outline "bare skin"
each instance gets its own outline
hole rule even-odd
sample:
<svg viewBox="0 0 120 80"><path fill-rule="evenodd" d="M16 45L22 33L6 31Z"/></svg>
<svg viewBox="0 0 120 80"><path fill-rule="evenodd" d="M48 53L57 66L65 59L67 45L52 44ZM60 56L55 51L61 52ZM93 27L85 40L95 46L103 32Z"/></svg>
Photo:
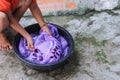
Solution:
<svg viewBox="0 0 120 80"><path fill-rule="evenodd" d="M3 52L3 50L8 50L12 49L12 45L10 43L7 39L3 32L2 33L3 29L7 28L2 26L8 26L9 22L8 23L8 18L5 16L7 15L2 12L0 12L0 16L2 16L2 19L0 19L0 48ZM5 22L6 22L6 23L5 24Z"/></svg>
<svg viewBox="0 0 120 80"><path fill-rule="evenodd" d="M12 48L12 46L3 33L0 33L0 41L1 39L0 44L0 48L2 51L7 50L13 49Z"/></svg>
<svg viewBox="0 0 120 80"><path fill-rule="evenodd" d="M36 3L32 4L31 5L31 0L18 0L20 1L16 9L15 12L11 11L7 13L1 12L0 13L0 49L3 50L8 50L12 49L12 45L10 43L7 39L3 32L2 32L6 27L7 26L11 25L10 26L10 27L19 33L27 40L28 48L33 51L34 49L32 37L31 38L30 34L27 33L19 23L18 23L20 19L28 8L30 8L31 11L33 15L38 22L39 25L43 25L45 23L42 17L41 12ZM51 32L48 28L46 24L44 27L40 27L44 30L42 31L48 32L51 36Z"/></svg>

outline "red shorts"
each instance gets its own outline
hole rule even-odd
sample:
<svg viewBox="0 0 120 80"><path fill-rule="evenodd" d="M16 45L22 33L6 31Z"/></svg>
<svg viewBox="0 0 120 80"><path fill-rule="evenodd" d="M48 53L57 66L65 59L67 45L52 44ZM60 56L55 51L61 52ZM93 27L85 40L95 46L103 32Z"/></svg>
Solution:
<svg viewBox="0 0 120 80"><path fill-rule="evenodd" d="M8 12L15 8L16 8L17 4L18 6L19 0L0 0L0 11L4 12ZM36 0L32 0L32 3L36 2Z"/></svg>

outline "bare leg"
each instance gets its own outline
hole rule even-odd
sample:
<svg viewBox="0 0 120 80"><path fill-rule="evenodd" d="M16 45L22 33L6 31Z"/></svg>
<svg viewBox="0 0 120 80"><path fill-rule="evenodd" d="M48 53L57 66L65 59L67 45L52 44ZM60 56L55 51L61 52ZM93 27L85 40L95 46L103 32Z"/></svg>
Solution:
<svg viewBox="0 0 120 80"><path fill-rule="evenodd" d="M10 43L5 36L3 32L4 29L9 25L9 21L6 14L2 12L0 12L0 49L3 50L8 50L12 49L12 47Z"/></svg>
<svg viewBox="0 0 120 80"><path fill-rule="evenodd" d="M9 22L8 18L6 14L2 12L0 12L0 49L5 51L8 50L12 49L12 45L10 43L7 39L3 32L4 29L8 26L9 26ZM14 12L13 13L14 18L18 21L19 21L21 17L22 17L25 12L29 7L31 3L31 0L20 0L20 2L18 6Z"/></svg>

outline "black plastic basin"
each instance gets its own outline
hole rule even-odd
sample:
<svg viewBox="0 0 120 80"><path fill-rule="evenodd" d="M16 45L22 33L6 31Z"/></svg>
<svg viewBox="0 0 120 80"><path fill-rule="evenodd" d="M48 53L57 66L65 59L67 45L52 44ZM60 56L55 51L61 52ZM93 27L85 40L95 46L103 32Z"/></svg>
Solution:
<svg viewBox="0 0 120 80"><path fill-rule="evenodd" d="M62 58L58 61L53 63L45 64L39 64L31 62L25 59L24 59L19 50L18 47L20 40L20 39L22 36L18 33L15 38L14 43L14 50L16 55L23 63L29 67L34 68L32 69L36 69L42 71L46 71L53 70L63 65L64 63L65 65L65 63L73 53L74 47L74 42L72 37L68 31L61 27L55 24L49 23L50 24L51 24L58 28L58 30L59 34L65 38L67 40L69 48L67 56ZM29 33L38 33L40 29L39 25L36 23L37 24L33 24L26 27L25 30Z"/></svg>

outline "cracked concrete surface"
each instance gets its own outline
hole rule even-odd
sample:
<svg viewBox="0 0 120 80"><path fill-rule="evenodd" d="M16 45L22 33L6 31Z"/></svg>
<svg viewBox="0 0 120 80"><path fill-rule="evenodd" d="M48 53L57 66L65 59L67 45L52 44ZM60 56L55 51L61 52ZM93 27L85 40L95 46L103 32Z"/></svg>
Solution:
<svg viewBox="0 0 120 80"><path fill-rule="evenodd" d="M6 52L0 52L0 80L120 80L120 12L119 8L115 9L110 7L108 10L102 10L103 8L102 9L101 7L101 11L88 12L87 14L81 15L58 16L49 16L45 17L45 21L52 23L57 24L65 28L70 32L74 39L75 45L75 49L74 54L66 64L62 67L53 71L45 73L42 73L29 68L22 64L19 59L17 59L15 55L13 50ZM28 17L26 16L21 19L20 23L24 26L26 26L36 22L32 17ZM7 29L6 34L12 43L13 43L14 37L16 33L15 32L10 30L9 32ZM107 1L112 3L113 0L109 0ZM116 4L114 1L114 6L116 6ZM98 0L100 1L106 1L104 0ZM116 0L114 0L118 2L120 1ZM97 0L93 0L96 1L98 1Z"/></svg>

